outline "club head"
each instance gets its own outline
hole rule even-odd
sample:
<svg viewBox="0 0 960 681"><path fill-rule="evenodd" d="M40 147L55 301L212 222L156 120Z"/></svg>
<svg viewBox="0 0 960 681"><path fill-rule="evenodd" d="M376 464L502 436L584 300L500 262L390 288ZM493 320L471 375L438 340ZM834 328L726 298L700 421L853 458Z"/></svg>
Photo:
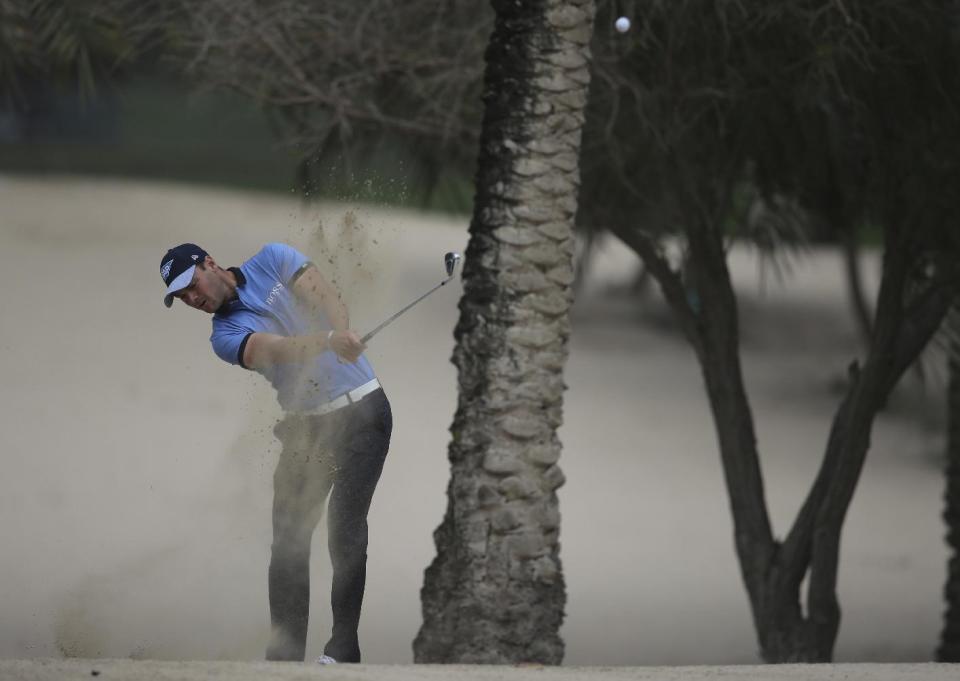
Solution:
<svg viewBox="0 0 960 681"><path fill-rule="evenodd" d="M454 252L447 252L444 256L444 267L448 278L452 277L455 270L461 258L461 254Z"/></svg>

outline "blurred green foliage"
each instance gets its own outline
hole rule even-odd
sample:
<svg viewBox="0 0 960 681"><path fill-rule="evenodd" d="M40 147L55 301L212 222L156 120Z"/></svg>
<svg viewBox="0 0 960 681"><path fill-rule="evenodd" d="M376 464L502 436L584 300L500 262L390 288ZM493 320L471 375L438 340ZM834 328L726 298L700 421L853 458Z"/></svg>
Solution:
<svg viewBox="0 0 960 681"><path fill-rule="evenodd" d="M40 133L29 138L0 144L0 172L31 173L60 173L161 179L336 199L395 205L414 205L445 212L468 212L472 199L471 178L447 175L431 188L412 179L399 150L383 144L364 158L350 163L343 159L325 159L306 184L297 179L297 169L304 155L299 149L283 145L264 114L246 97L225 91L198 91L194 85L160 72L133 76L114 86L101 84L93 100L75 101L69 96L59 95L57 117L93 119L72 124L88 130L88 134L63 132L64 121L45 122Z"/></svg>
<svg viewBox="0 0 960 681"><path fill-rule="evenodd" d="M186 86L168 78L155 77L133 80L107 93L102 87L99 96L107 99L106 109L86 107L80 114L114 118L110 130L100 135L60 135L49 129L33 137L0 146L0 169L11 172L76 173L128 177L136 176L230 185L247 188L281 191L291 189L295 161L290 154L276 147L273 137L262 116L246 102L226 94L191 94Z"/></svg>

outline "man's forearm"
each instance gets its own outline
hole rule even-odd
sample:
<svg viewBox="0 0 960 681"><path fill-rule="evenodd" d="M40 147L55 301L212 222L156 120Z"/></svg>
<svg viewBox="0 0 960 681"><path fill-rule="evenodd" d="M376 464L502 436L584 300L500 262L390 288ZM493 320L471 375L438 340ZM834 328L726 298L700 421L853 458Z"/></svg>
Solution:
<svg viewBox="0 0 960 681"><path fill-rule="evenodd" d="M349 316L348 311L341 298L339 290L334 286L325 280L316 267L310 266L294 284L294 292L297 297L313 310L323 312L333 329L340 331L346 331L349 327Z"/></svg>
<svg viewBox="0 0 960 681"><path fill-rule="evenodd" d="M286 337L267 334L254 334L248 343L245 353L245 364L252 368L263 368L271 365L289 363L303 363L330 349L329 340L330 332L323 333Z"/></svg>
<svg viewBox="0 0 960 681"><path fill-rule="evenodd" d="M324 301L323 309L331 324L334 330L343 331L349 329L349 314L346 306L338 296L332 300L328 299Z"/></svg>
<svg viewBox="0 0 960 681"><path fill-rule="evenodd" d="M260 369L277 364L292 363L303 363L327 351L332 351L340 358L348 362L356 362L365 347L354 331L337 329L314 334L287 337L271 334L255 333L250 336L244 351L243 364L249 368Z"/></svg>

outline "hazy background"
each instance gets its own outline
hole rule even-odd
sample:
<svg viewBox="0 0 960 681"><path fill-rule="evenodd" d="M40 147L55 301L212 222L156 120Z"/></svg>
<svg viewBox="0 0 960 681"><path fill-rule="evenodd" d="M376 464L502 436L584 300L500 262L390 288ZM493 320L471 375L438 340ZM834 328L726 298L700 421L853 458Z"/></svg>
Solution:
<svg viewBox="0 0 960 681"><path fill-rule="evenodd" d="M53 114L43 133L24 138L11 117L0 122L0 313L0 655L259 659L266 643L271 480L278 449L270 430L279 413L265 380L217 360L209 346L210 319L181 305L164 309L158 262L168 246L188 240L202 244L223 265L238 264L267 241L288 241L334 269L345 285L355 326L364 331L442 278L441 254L466 247L469 197L463 178L452 178L426 202L433 212L387 206L412 201L414 181L387 158L333 193L343 200L305 206L293 179L291 155L274 147L262 118L229 99L184 95L180 85L140 81L96 109ZM564 629L568 664L682 664L759 662L745 593L740 583L716 444L697 364L656 293L642 299L627 293L637 263L624 247L603 241L574 308L563 425L562 554L569 598ZM844 530L839 591L843 615L837 661L931 660L940 629L946 554L941 517L942 386L935 375L924 392L908 381L877 420L873 445ZM450 362L460 289L456 280L379 335L368 352L394 406L395 428L392 448L371 511L368 581L361 635L365 662L408 662L420 619L421 574L435 554L431 535L445 509L447 431L456 405L455 371ZM772 519L783 536L817 470L845 367L858 353L839 254L815 248L796 260L783 282L767 275L752 252L734 251L732 265L741 303L744 371L753 404ZM310 655L318 654L329 625L329 566L322 523L314 542ZM866 269L875 286L877 259L869 254Z"/></svg>

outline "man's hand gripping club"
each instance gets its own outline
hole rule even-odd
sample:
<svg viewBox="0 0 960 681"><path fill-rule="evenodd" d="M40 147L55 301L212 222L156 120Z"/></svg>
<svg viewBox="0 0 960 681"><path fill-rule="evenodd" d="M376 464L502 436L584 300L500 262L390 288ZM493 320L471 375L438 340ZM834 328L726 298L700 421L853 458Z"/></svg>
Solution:
<svg viewBox="0 0 960 681"><path fill-rule="evenodd" d="M353 330L337 331L335 330L328 333L327 342L328 348L335 353L340 361L348 363L355 363L366 347L357 334Z"/></svg>

